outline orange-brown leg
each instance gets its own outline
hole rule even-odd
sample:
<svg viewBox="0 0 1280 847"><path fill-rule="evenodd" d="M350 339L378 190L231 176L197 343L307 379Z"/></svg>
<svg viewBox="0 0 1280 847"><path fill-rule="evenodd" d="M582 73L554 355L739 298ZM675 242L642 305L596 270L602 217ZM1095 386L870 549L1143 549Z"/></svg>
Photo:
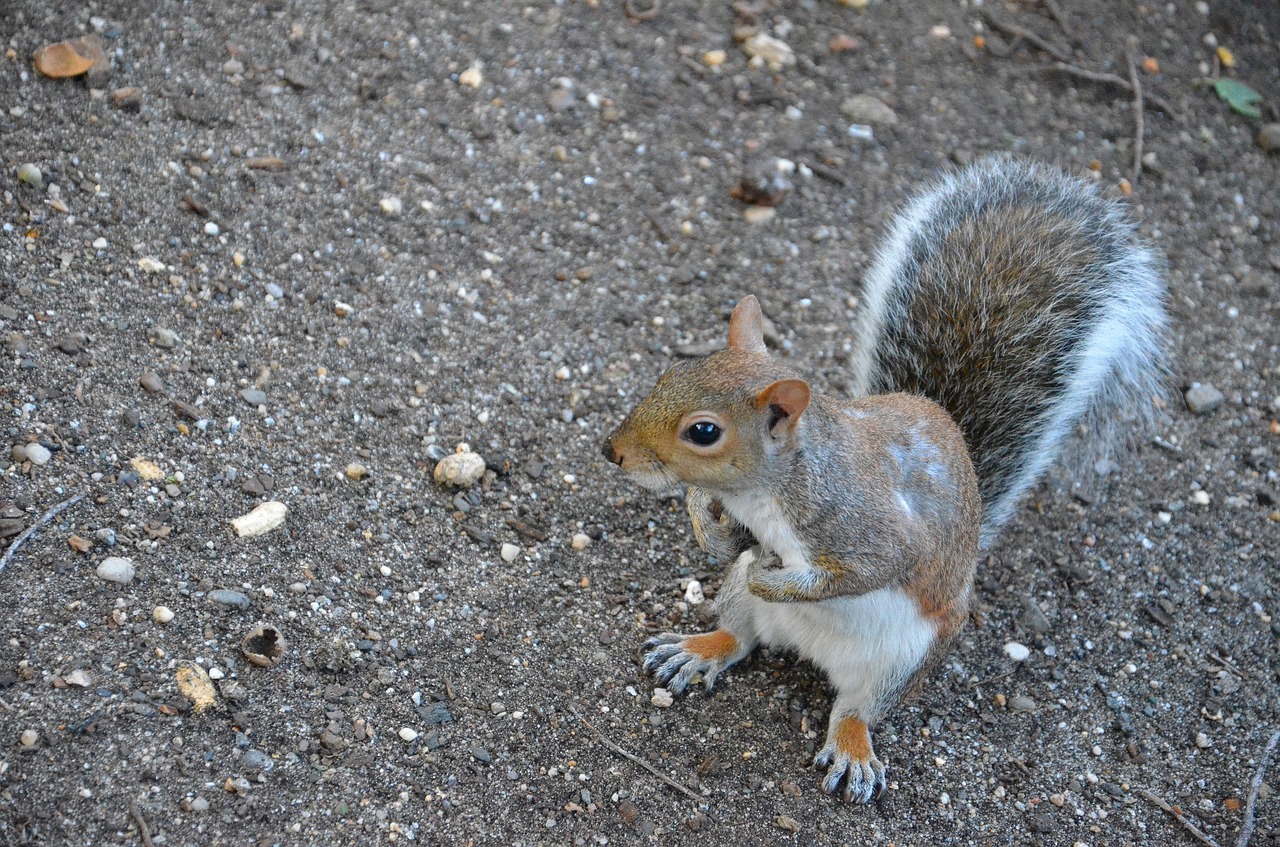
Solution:
<svg viewBox="0 0 1280 847"><path fill-rule="evenodd" d="M858 717L836 710L832 716L825 745L815 758L815 766L828 768L822 784L823 791L843 797L848 802L867 803L882 792L886 786L884 765L875 757L867 724Z"/></svg>
<svg viewBox="0 0 1280 847"><path fill-rule="evenodd" d="M674 693L680 693L686 689L696 675L700 673L706 689L710 690L719 674L748 654L755 644L746 642L722 627L710 633L691 635L665 633L650 639L646 644L647 652L644 661L644 669Z"/></svg>

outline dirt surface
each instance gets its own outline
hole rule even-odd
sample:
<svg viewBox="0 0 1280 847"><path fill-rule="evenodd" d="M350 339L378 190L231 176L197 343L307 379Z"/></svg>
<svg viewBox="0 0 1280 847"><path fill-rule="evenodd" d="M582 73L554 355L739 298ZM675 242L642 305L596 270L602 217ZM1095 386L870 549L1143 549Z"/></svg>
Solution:
<svg viewBox="0 0 1280 847"><path fill-rule="evenodd" d="M652 631L706 627L708 608L684 600L690 578L713 597L719 577L694 544L680 505L637 490L599 456L601 439L681 349L718 344L735 298L756 292L776 327L776 346L823 387L842 385L858 281L888 215L937 168L1002 150L1088 173L1115 196L1133 165L1134 110L1129 92L1045 70L1053 58L987 26L966 2L777 2L753 18L745 3L642 0L619 2L55 3L0 1L8 57L0 61L0 394L5 410L0 526L6 546L57 502L87 494L22 544L0 579L0 844L601 844L605 843L1192 844L1194 838L1141 791L1174 804L1220 845L1235 842L1265 742L1280 725L1277 470L1280 161L1254 140L1277 103L1252 122L1219 103L1203 78L1228 73L1264 92L1280 92L1280 5L1063 2L1065 29L1033 1L998 8L1083 66L1128 78L1123 35L1138 36L1144 91L1171 102L1179 115L1145 111L1146 167L1130 198L1144 233L1168 255L1179 364L1159 445L1144 441L1084 500L1041 487L979 570L979 608L955 655L917 703L898 709L875 736L892 785L880 804L853 809L822 794L809 763L824 726L830 693L812 668L783 653L760 652L729 673L710 699L698 691L661 710L637 667L638 646ZM113 64L111 79L53 81L34 72L31 54L50 42L97 32ZM777 157L797 163L793 189L768 220L750 222L730 189ZM436 457L468 442L491 470L461 494L431 481ZM733 32L755 23L793 48L793 66L752 68ZM250 665L240 642L260 622L283 634L286 655L276 668ZM1271 766L1252 845L1280 844L1280 765ZM240 539L229 522L267 499L288 504L284 528ZM216 702L197 713L177 683L193 664L212 672ZM578 718L705 799L699 804L614 751ZM1181 387L1212 383L1226 400L1204 415L1184 408ZM126 585L96 575L107 556L131 558L137 573ZM1002 650L1012 640L1032 648L1019 665ZM1213 45L1230 48L1235 69L1222 69Z"/></svg>

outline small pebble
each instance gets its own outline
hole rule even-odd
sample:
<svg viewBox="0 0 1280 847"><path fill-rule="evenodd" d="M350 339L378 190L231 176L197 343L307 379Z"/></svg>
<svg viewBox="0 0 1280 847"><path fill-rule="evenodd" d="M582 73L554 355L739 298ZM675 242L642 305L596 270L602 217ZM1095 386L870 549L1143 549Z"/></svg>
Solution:
<svg viewBox="0 0 1280 847"><path fill-rule="evenodd" d="M407 742L413 742L419 737L419 733L413 729L408 727L405 727L399 730L398 734L401 739Z"/></svg>
<svg viewBox="0 0 1280 847"><path fill-rule="evenodd" d="M215 589L209 593L208 597L210 601L221 605L229 606L244 610L250 608L251 604L250 598L241 592L227 589Z"/></svg>
<svg viewBox="0 0 1280 847"><path fill-rule="evenodd" d="M124 584L131 582L135 575L135 567L132 561L126 558L118 557L107 557L101 562L96 570L97 576L104 580Z"/></svg>
<svg viewBox="0 0 1280 847"><path fill-rule="evenodd" d="M51 458L51 452L41 444L33 442L26 445L25 450L25 457L34 464L40 466L47 464Z"/></svg>
<svg viewBox="0 0 1280 847"><path fill-rule="evenodd" d="M339 317L347 317L354 313L354 307L342 301L333 301L334 313Z"/></svg>
<svg viewBox="0 0 1280 847"><path fill-rule="evenodd" d="M209 801L202 797L196 797L190 801L189 805L191 810L197 812L203 812L208 810L210 806Z"/></svg>
<svg viewBox="0 0 1280 847"><path fill-rule="evenodd" d="M591 538L587 535L583 533L577 533L572 536L571 543L572 549L579 552L586 549L591 544Z"/></svg>
<svg viewBox="0 0 1280 847"><path fill-rule="evenodd" d="M23 731L20 736L20 742L23 747L30 748L34 747L37 743L39 739L39 734L36 730L28 728Z"/></svg>
<svg viewBox="0 0 1280 847"><path fill-rule="evenodd" d="M1197 732L1194 739L1195 747L1202 749L1207 749L1212 746L1212 742L1205 732Z"/></svg>
<svg viewBox="0 0 1280 847"><path fill-rule="evenodd" d="M502 559L508 563L514 562L516 558L520 555L521 549L519 546L508 542L502 545L500 553Z"/></svg>
<svg viewBox="0 0 1280 847"><path fill-rule="evenodd" d="M143 389L149 393L158 393L164 391L164 384L162 379L158 374L148 371L143 373L139 380L139 384Z"/></svg>
<svg viewBox="0 0 1280 847"><path fill-rule="evenodd" d="M438 484L460 487L471 487L483 477L486 467L484 459L478 454L472 452L464 451L445 456L436 466L434 470L434 479Z"/></svg>
<svg viewBox="0 0 1280 847"><path fill-rule="evenodd" d="M251 406L260 406L267 404L267 395L263 390L256 388L245 388L239 392L242 399Z"/></svg>
<svg viewBox="0 0 1280 847"><path fill-rule="evenodd" d="M360 464L352 462L346 466L344 473L347 478L356 481L362 479L367 475L368 471L366 467Z"/></svg>
<svg viewBox="0 0 1280 847"><path fill-rule="evenodd" d="M403 208L402 200L398 197L393 196L384 198L379 201L379 206L381 210L385 215L393 217L399 216L402 212Z"/></svg>
<svg viewBox="0 0 1280 847"><path fill-rule="evenodd" d="M1008 657L1015 662L1022 662L1027 660L1030 655L1030 649L1021 643L1011 641L1005 644L1003 650Z"/></svg>
<svg viewBox="0 0 1280 847"><path fill-rule="evenodd" d="M1035 701L1031 698L1025 695L1018 695L1009 699L1008 703L1008 707L1011 711L1018 712L1034 712L1037 708Z"/></svg>
<svg viewBox="0 0 1280 847"><path fill-rule="evenodd" d="M22 163L17 170L17 174L19 181L33 186L37 188L43 188L43 175L41 169L33 163Z"/></svg>
<svg viewBox="0 0 1280 847"><path fill-rule="evenodd" d="M225 678L225 672L216 667L211 667L208 672L208 675L211 680L220 680Z"/></svg>
<svg viewBox="0 0 1280 847"><path fill-rule="evenodd" d="M685 600L691 605L699 605L705 602L705 594L701 584L698 580L691 580L687 586L684 595Z"/></svg>
<svg viewBox="0 0 1280 847"><path fill-rule="evenodd" d="M214 222L210 221L205 223L204 228L203 228L206 235L213 236L218 236L220 233L220 227Z"/></svg>
<svg viewBox="0 0 1280 847"><path fill-rule="evenodd" d="M1195 504L1203 506L1208 505L1211 501L1211 496L1205 490L1197 490L1192 494L1191 499Z"/></svg>
<svg viewBox="0 0 1280 847"><path fill-rule="evenodd" d="M1210 383L1194 383L1186 391L1184 395L1185 401L1189 410L1196 414L1206 414L1218 408L1225 400L1223 393Z"/></svg>
<svg viewBox="0 0 1280 847"><path fill-rule="evenodd" d="M656 688L651 698L651 704L657 708L668 708L674 704L674 697L670 691L664 688Z"/></svg>
<svg viewBox="0 0 1280 847"><path fill-rule="evenodd" d="M1273 123L1263 126L1258 135L1257 140L1258 145L1265 151L1270 152L1280 151L1280 123Z"/></svg>
<svg viewBox="0 0 1280 847"><path fill-rule="evenodd" d="M153 609L152 617L154 621L159 624L166 624L172 621L175 616L173 610L165 606L158 606Z"/></svg>
<svg viewBox="0 0 1280 847"><path fill-rule="evenodd" d="M477 61L472 64L459 75L458 81L460 85L470 88L477 88L483 83L482 64Z"/></svg>
<svg viewBox="0 0 1280 847"><path fill-rule="evenodd" d="M840 105L840 111L856 123L877 126L896 125L899 120L894 110L882 101L869 95L860 94L844 100Z"/></svg>

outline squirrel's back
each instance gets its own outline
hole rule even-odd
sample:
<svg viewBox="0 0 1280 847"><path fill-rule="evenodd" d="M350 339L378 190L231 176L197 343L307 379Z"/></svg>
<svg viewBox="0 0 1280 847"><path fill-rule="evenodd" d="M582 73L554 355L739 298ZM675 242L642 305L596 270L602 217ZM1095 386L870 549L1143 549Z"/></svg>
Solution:
<svg viewBox="0 0 1280 847"><path fill-rule="evenodd" d="M855 341L853 392L859 394L901 391L927 396L948 410L964 432L978 476L984 505L983 546L991 543L1020 498L1057 456L1071 429L1082 426L1087 452L1102 457L1116 425L1135 417L1148 418L1166 375L1166 290L1158 257L1137 238L1133 224L1120 204L1102 198L1093 186L1045 166L992 158L945 177L908 204L897 217L865 280Z"/></svg>

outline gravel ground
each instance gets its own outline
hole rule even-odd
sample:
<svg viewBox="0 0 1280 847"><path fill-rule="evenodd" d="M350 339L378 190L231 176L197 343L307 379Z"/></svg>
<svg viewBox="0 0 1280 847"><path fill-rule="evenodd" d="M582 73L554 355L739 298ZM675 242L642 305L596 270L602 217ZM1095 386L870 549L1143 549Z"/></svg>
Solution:
<svg viewBox="0 0 1280 847"><path fill-rule="evenodd" d="M763 2L606 2L98 3L70 6L0 0L8 56L0 61L0 394L5 410L0 526L5 546L72 494L86 494L24 542L0 578L0 844L480 844L727 843L1192 844L1193 836L1142 792L1163 798L1221 845L1236 840L1265 743L1280 724L1277 469L1280 405L1280 174L1256 137L1278 103L1251 121L1219 103L1204 78L1231 75L1266 93L1280 91L1280 5L1230 2L1150 4L1063 0L1063 27L1033 1L999 8L1082 66L1127 76L1123 34L1138 36L1142 86L1178 112L1145 111L1145 168L1130 197L1144 232L1167 253L1180 363L1157 444L1143 441L1082 497L1042 486L979 570L979 607L955 654L917 702L897 710L877 736L892 788L878 805L851 809L823 795L807 765L822 730L830 694L813 669L783 653L758 653L717 686L659 709L636 661L647 633L706 626L708 606L684 600L692 578L713 598L719 576L696 548L679 504L637 490L599 456L599 441L676 355L720 342L735 298L756 292L776 327L776 346L824 387L842 384L860 275L889 214L936 169L1001 150L1090 174L1117 196L1134 163L1134 107L1127 91L1045 70L1054 60L1024 40L992 32L971 2ZM113 63L111 78L53 80L35 73L31 54L46 43L97 32ZM774 211L751 210L730 191L777 159L798 165ZM458 492L431 480L436 461L465 441L489 467L477 486ZM754 24L791 47L793 65L753 67L734 34ZM284 637L284 660L264 669L247 661L240 643L260 623ZM288 505L284 528L240 538L229 522L267 500ZM1276 764L1258 802L1253 845L1280 844ZM617 744L704 799L675 790L610 747ZM108 557L132 560L130 583L101 578ZM1031 648L1020 664L1005 655L1008 641Z"/></svg>

